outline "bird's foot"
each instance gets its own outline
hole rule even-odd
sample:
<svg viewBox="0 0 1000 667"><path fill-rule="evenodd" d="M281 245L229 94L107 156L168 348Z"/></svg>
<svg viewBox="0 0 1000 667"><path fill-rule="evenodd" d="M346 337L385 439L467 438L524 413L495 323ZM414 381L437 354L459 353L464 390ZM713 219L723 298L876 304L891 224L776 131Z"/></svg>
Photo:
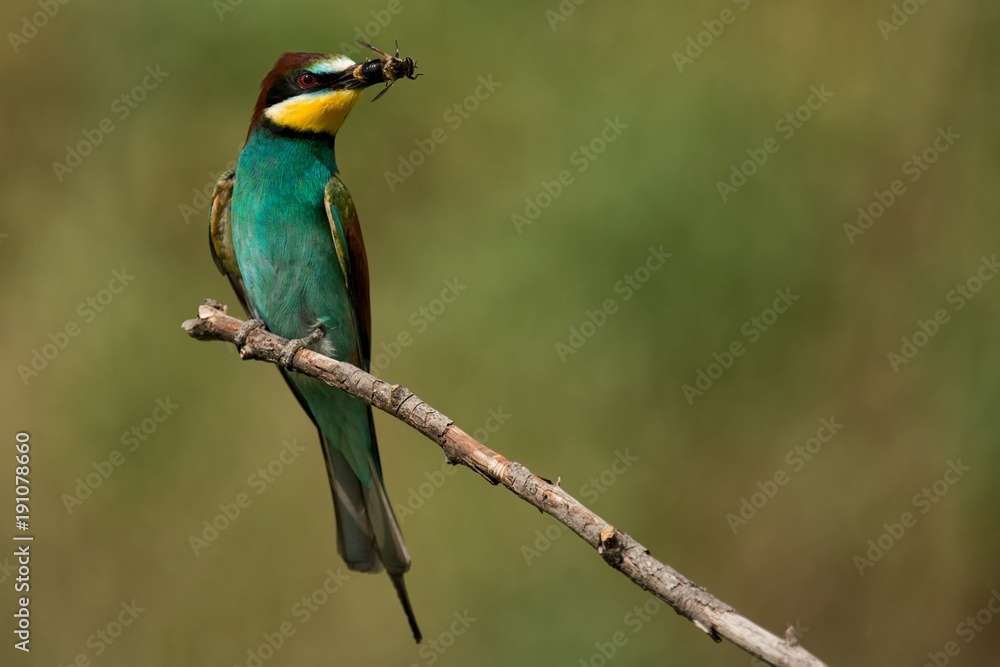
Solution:
<svg viewBox="0 0 1000 667"><path fill-rule="evenodd" d="M265 322L261 319L253 318L244 322L237 331L234 337L234 343L241 354L243 349L246 344L249 334L256 329L265 327Z"/></svg>
<svg viewBox="0 0 1000 667"><path fill-rule="evenodd" d="M295 355L303 348L321 339L325 336L325 330L322 328L317 328L308 335L304 337L290 340L282 350L280 357L280 365L286 369L291 370Z"/></svg>

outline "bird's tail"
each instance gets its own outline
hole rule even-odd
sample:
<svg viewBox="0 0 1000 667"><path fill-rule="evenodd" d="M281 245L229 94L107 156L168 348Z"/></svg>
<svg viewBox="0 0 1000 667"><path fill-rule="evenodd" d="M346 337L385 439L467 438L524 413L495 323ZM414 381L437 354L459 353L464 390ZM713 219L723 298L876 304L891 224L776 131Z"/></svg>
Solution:
<svg viewBox="0 0 1000 667"><path fill-rule="evenodd" d="M383 485L381 473L374 453L368 456L371 484L366 486L356 475L342 453L330 444L324 436L324 445L333 493L337 524L337 539L338 551L351 570L376 573L385 568L395 588L406 615L415 640L419 643L422 637L406 591L403 574L409 570L411 562L402 534Z"/></svg>

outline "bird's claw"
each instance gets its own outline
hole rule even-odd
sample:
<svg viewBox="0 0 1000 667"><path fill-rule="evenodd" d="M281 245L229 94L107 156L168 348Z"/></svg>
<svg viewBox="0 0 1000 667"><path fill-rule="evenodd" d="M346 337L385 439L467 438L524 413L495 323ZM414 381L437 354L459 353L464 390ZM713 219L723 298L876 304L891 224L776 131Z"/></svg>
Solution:
<svg viewBox="0 0 1000 667"><path fill-rule="evenodd" d="M280 362L281 366L288 370L292 370L292 365L296 354L305 347L321 339L325 336L325 331L321 328L317 328L308 335L304 337L290 340L282 350L280 357Z"/></svg>
<svg viewBox="0 0 1000 667"><path fill-rule="evenodd" d="M265 322L261 319L255 317L244 322L237 331L234 337L234 343L241 352L247 341L249 334L256 329L265 327Z"/></svg>

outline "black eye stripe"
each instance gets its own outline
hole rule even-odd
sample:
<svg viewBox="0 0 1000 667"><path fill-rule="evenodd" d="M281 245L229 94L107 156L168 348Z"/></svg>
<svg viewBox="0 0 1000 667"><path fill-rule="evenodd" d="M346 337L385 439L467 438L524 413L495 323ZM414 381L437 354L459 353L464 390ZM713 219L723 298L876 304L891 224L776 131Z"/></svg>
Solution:
<svg viewBox="0 0 1000 667"><path fill-rule="evenodd" d="M349 68L345 71L330 73L318 73L303 69L293 71L275 82L268 91L266 96L265 105L269 107L288 99L309 92L314 92L329 88L342 87L354 83L353 68ZM311 74L314 80L312 85L307 87L300 84L300 77L304 74Z"/></svg>

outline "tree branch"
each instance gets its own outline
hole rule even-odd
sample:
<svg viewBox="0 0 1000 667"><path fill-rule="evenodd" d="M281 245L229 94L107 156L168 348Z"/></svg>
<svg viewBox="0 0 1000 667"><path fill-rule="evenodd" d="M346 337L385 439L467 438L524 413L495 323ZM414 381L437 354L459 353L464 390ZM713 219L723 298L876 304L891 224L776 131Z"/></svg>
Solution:
<svg viewBox="0 0 1000 667"><path fill-rule="evenodd" d="M647 549L627 534L609 524L555 484L534 474L521 464L509 460L475 440L444 415L425 403L409 390L398 385L391 385L352 365L303 349L294 356L292 367L295 371L317 378L354 396L404 422L441 446L449 462L469 467L494 485L500 484L522 499L561 522L595 549L609 565L670 606L717 642L726 639L748 653L777 667L826 667L823 663L804 649L790 631L785 641L763 629L670 567L653 558ZM183 322L184 331L196 339L232 342L242 322L228 315L223 304L209 300L199 308L199 318ZM250 333L240 354L243 358L277 363L287 340L257 328Z"/></svg>

